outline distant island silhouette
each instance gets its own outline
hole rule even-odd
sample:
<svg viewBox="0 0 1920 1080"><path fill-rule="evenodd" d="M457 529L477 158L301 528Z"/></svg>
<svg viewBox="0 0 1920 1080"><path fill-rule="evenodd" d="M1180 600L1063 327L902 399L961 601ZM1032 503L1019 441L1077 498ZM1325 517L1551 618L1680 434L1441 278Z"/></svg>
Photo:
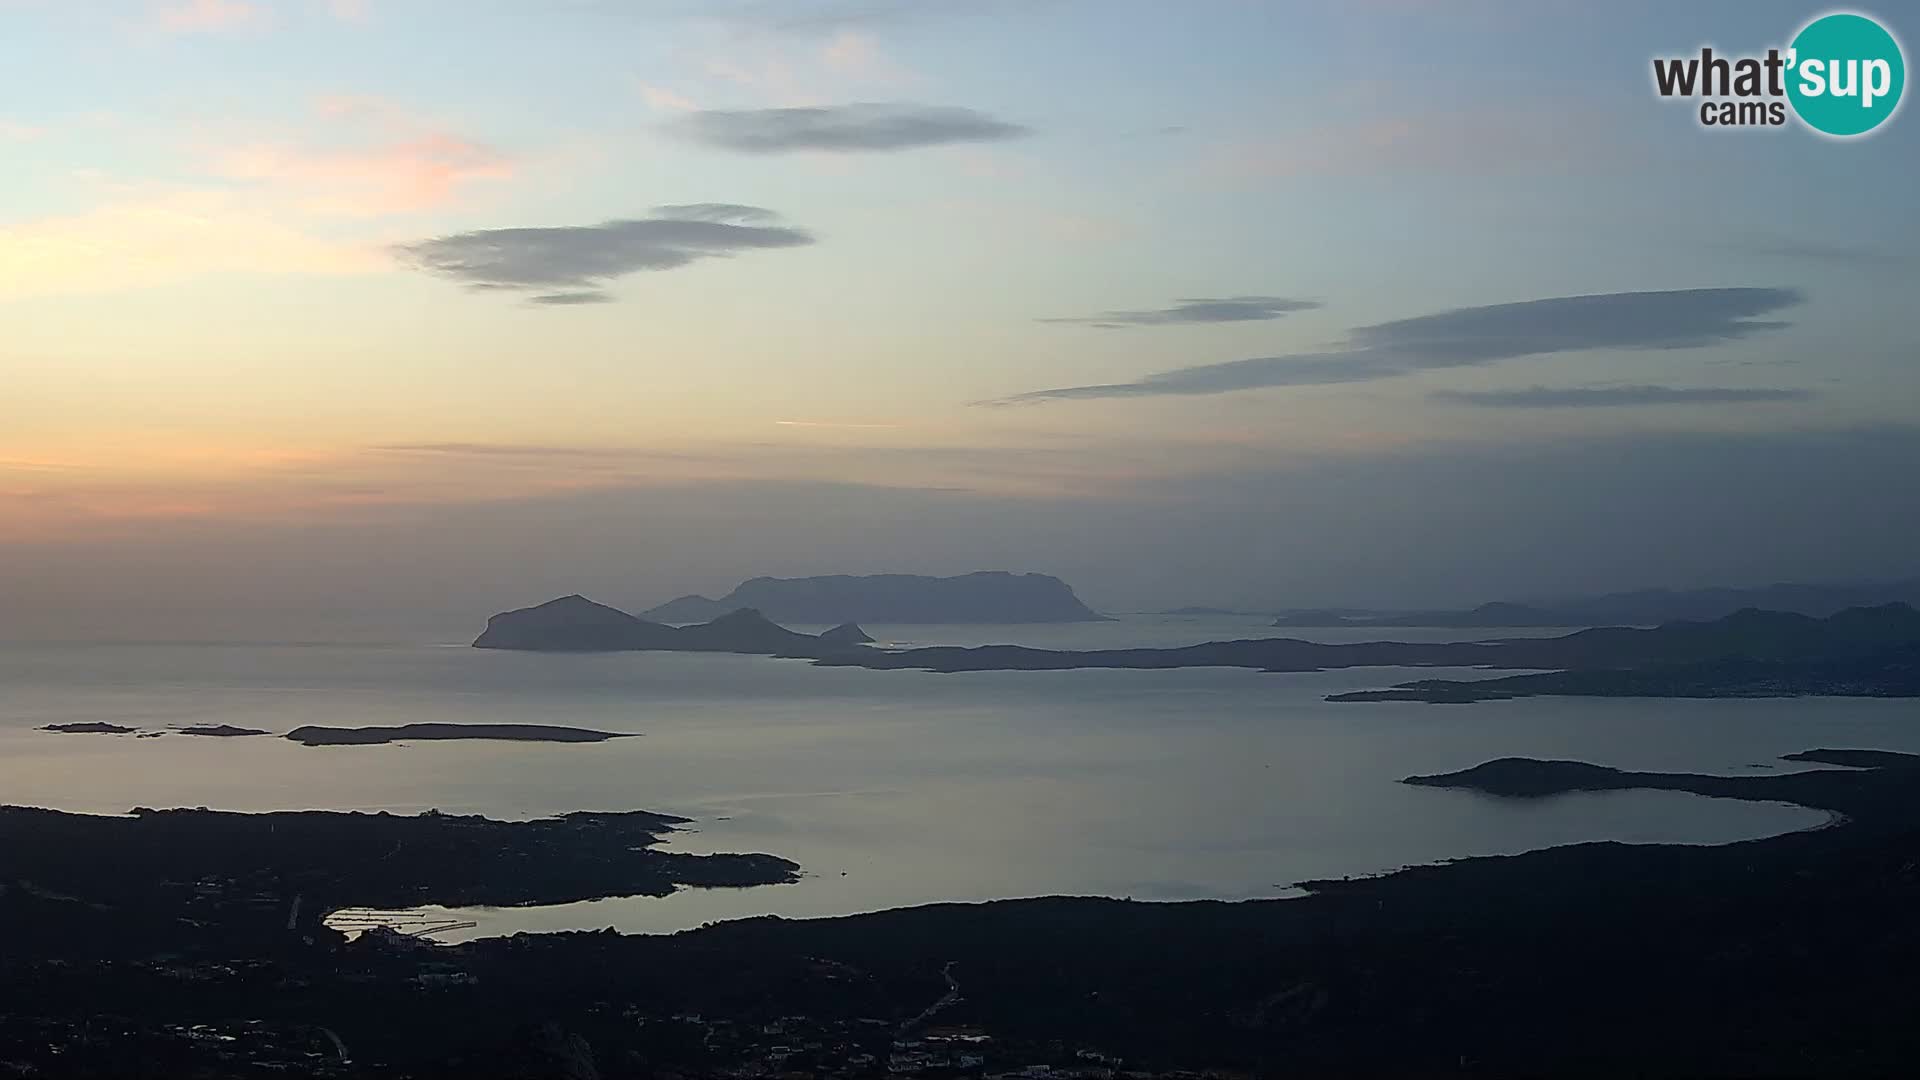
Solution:
<svg viewBox="0 0 1920 1080"><path fill-rule="evenodd" d="M807 624L876 623L967 624L1006 624L1104 621L1104 617L1085 606L1065 582L1045 574L983 571L950 577L892 574L859 576L837 575L785 579L762 576L743 582L719 600L697 595L683 596L641 613L643 619L670 624L704 622L741 608L751 608L778 622Z"/></svg>
<svg viewBox="0 0 1920 1080"><path fill-rule="evenodd" d="M43 725L39 730L61 733L78 734L100 734L115 735L134 734L141 738L152 738L167 734L175 734L208 737L243 737L269 734L264 730L239 727L225 724L209 725L190 725L162 731L144 731L138 728L103 722L75 722Z"/></svg>
<svg viewBox="0 0 1920 1080"><path fill-rule="evenodd" d="M863 647L869 639L857 624L844 624L818 636L786 630L755 609L739 609L706 622L687 626L671 626L643 619L576 594L490 617L483 633L471 643L475 648L557 652L667 651L720 652L797 657L821 657Z"/></svg>
<svg viewBox="0 0 1920 1080"><path fill-rule="evenodd" d="M1823 619L1797 614L1748 610L1707 622L1673 622L1655 628L1599 627L1556 637L1430 643L1383 641L1336 644L1277 638L1209 642L1185 647L1071 651L1010 646L934 647L896 651L856 650L818 659L818 664L943 672L1112 668L1240 667L1272 672L1298 672L1370 666L1536 669L1563 673L1564 685L1634 682L1642 691L1667 696L1699 696L1823 694L1906 696L1916 694L1912 655L1920 646L1920 610L1897 603L1842 611ZM1516 696L1514 685L1538 678L1538 687L1552 687L1554 676L1518 676L1506 687L1464 683L1409 684L1391 691L1336 695L1333 700L1479 700L1478 695ZM1683 695L1662 691L1662 681L1688 690ZM1716 683L1730 672L1744 676Z"/></svg>
<svg viewBox="0 0 1920 1080"><path fill-rule="evenodd" d="M1900 603L1848 609L1823 619L1790 613L1745 611L1706 623L1675 622L1650 630L1591 630L1546 643L1588 637L1626 646L1611 658L1603 650L1576 663L1495 666L1541 666L1567 669L1483 680L1415 680L1389 689L1332 694L1327 700L1337 702L1413 701L1452 704L1546 695L1628 697L1920 696L1920 611ZM1653 653L1633 649L1631 642L1662 643L1666 648Z"/></svg>
<svg viewBox="0 0 1920 1080"><path fill-rule="evenodd" d="M866 633L856 622L846 622L820 634L818 640L835 645L861 645L874 643L875 639Z"/></svg>
<svg viewBox="0 0 1920 1080"><path fill-rule="evenodd" d="M1849 608L1873 606L1895 602L1920 606L1920 578L1900 581L1862 584L1811 584L1781 583L1743 588L1648 589L1526 602L1493 601L1470 609L1387 611L1352 608L1297 609L1281 612L1272 624L1277 627L1364 627L1512 628L1629 625L1649 626L1679 620L1712 620L1749 608L1824 617Z"/></svg>
<svg viewBox="0 0 1920 1080"><path fill-rule="evenodd" d="M1559 636L1476 641L1323 643L1290 638L1253 638L1166 648L1060 650L1011 645L941 646L894 650L872 648L858 626L844 625L819 636L790 632L754 610L740 610L703 624L675 627L653 623L575 595L492 617L474 647L531 651L713 651L809 659L820 665L937 672L1232 667L1274 672L1301 672L1354 667L1473 667L1544 672L1485 681L1432 680L1332 696L1333 701L1467 702L1549 693L1705 697L1810 695L1905 696L1920 694L1920 612L1905 603L1846 609L1825 618L1750 609L1705 622L1678 621L1651 628L1599 627Z"/></svg>
<svg viewBox="0 0 1920 1080"><path fill-rule="evenodd" d="M269 734L266 730L247 728L225 724L203 725L190 725L176 729L178 734L207 737L249 737Z"/></svg>
<svg viewBox="0 0 1920 1080"><path fill-rule="evenodd" d="M1563 627L1591 626L1626 620L1609 619L1568 611L1556 611L1524 604L1504 602L1490 602L1465 611L1438 610L1397 613L1320 609L1289 612L1276 617L1271 625L1278 627L1383 627L1498 628Z"/></svg>
<svg viewBox="0 0 1920 1080"><path fill-rule="evenodd" d="M593 743L620 738L637 737L637 733L613 733L571 727L525 724L416 723L396 726L343 727L303 726L288 733L285 738L308 746L375 745L403 741L465 740L492 740L536 742Z"/></svg>

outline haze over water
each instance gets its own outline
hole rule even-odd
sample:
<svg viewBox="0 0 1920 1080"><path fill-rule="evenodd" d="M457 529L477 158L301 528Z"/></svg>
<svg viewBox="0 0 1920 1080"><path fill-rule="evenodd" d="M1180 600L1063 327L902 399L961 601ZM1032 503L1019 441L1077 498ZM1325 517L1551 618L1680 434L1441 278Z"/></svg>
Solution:
<svg viewBox="0 0 1920 1080"><path fill-rule="evenodd" d="M1275 897L1302 879L1378 872L1407 864L1584 841L1727 842L1821 824L1815 811L1645 791L1518 802L1397 784L1399 778L1509 756L1571 758L1624 767L1732 773L1793 767L1776 756L1820 745L1920 750L1904 702L1850 699L1714 700L1539 699L1460 706L1324 703L1323 695L1416 677L1396 668L1277 675L1226 669L935 674L812 667L804 662L705 654L538 655L480 651L444 644L385 645L120 645L0 647L0 801L104 814L151 807L439 810L517 819L578 809L663 811L695 819L668 850L771 852L802 864L801 884L467 914L479 934L570 927L663 932L750 914L831 915L928 902L1055 894L1095 894L1160 900ZM581 726L645 736L593 745L476 742L309 749L281 739L69 735L37 731L39 725L90 721L144 728L220 722L284 732L298 725L514 722ZM1133 617L1116 623L1035 627L872 627L883 641L962 643L1005 641L1068 647L1176 643L1264 634L1337 638L1470 635L1466 632L1269 630L1249 619Z"/></svg>

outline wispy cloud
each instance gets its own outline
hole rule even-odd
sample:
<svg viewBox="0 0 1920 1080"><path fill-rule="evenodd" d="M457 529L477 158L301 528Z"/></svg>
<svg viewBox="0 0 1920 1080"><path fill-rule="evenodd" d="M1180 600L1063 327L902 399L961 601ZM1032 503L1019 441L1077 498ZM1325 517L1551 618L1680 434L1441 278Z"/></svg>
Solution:
<svg viewBox="0 0 1920 1080"><path fill-rule="evenodd" d="M1920 267L1920 259L1910 252L1895 251L1869 245L1800 240L1776 236L1756 236L1725 245L1725 249L1736 254L1811 262L1867 271L1886 271Z"/></svg>
<svg viewBox="0 0 1920 1080"><path fill-rule="evenodd" d="M376 237L325 218L374 218L441 209L464 201L484 181L506 180L516 173L516 162L496 150L444 131L395 104L372 98L341 96L316 100L309 124L280 126L271 140L238 135L216 141L211 135L183 148L166 181L147 180L94 170L73 169L71 195L95 194L98 203L80 212L0 223L0 297L112 291L157 285L207 273L358 273L392 269L381 248L394 234L382 223Z"/></svg>
<svg viewBox="0 0 1920 1080"><path fill-rule="evenodd" d="M699 455L641 447L473 442L422 442L388 444L368 447L374 453L426 455L453 457L512 458L608 459L626 460L655 458L681 460L697 460Z"/></svg>
<svg viewBox="0 0 1920 1080"><path fill-rule="evenodd" d="M44 129L38 126L0 118L0 142L24 142L36 140L44 134Z"/></svg>
<svg viewBox="0 0 1920 1080"><path fill-rule="evenodd" d="M1231 180L1265 180L1300 177L1331 177L1440 172L1475 175L1524 169L1564 171L1583 165L1617 160L1622 156L1621 139L1610 118L1596 114L1560 117L1530 107L1491 107L1411 115L1403 110L1382 116L1284 131L1228 143L1199 158L1201 171Z"/></svg>
<svg viewBox="0 0 1920 1080"><path fill-rule="evenodd" d="M898 151L959 143L1000 141L1030 135L1029 129L968 108L897 103L859 103L831 106L738 110L703 110L691 112L673 123L672 130L700 144L738 152L764 154L809 151L846 153Z"/></svg>
<svg viewBox="0 0 1920 1080"><path fill-rule="evenodd" d="M365 149L312 150L283 145L257 144L219 151L212 166L217 174L229 179L279 188L308 212L354 216L375 216L431 209L452 202L466 186L478 181L506 179L513 175L513 165L506 156L483 145L449 134L431 133Z"/></svg>
<svg viewBox="0 0 1920 1080"><path fill-rule="evenodd" d="M1068 399L1215 394L1265 387L1336 384L1387 378L1430 369L1468 366L1521 357L1603 349L1690 349L1730 342L1791 324L1757 318L1802 302L1800 291L1780 288L1720 288L1575 296L1451 310L1353 329L1345 350L1290 354L1174 369L1125 383L1085 385L1033 391L980 404L1001 405Z"/></svg>
<svg viewBox="0 0 1920 1080"><path fill-rule="evenodd" d="M374 217L441 209L471 197L485 185L513 179L522 163L505 152L448 129L445 123L396 102L362 94L330 94L315 98L305 123L277 125L271 134L258 129L201 146L197 169L227 189L237 189L284 212L306 215Z"/></svg>
<svg viewBox="0 0 1920 1080"><path fill-rule="evenodd" d="M1244 295L1224 298L1190 298L1177 300L1170 306L1158 309L1109 311L1087 316L1046 318L1040 322L1083 325L1104 328L1219 323L1275 320L1292 313L1320 308L1320 302L1272 296Z"/></svg>
<svg viewBox="0 0 1920 1080"><path fill-rule="evenodd" d="M697 110L698 106L692 99L667 88L644 82L636 82L636 86L647 105L656 111L673 112L687 112Z"/></svg>
<svg viewBox="0 0 1920 1080"><path fill-rule="evenodd" d="M604 291L594 290L541 294L529 298L530 303L545 306L577 306L610 303L614 302L612 295Z"/></svg>
<svg viewBox="0 0 1920 1080"><path fill-rule="evenodd" d="M181 2L162 5L154 13L154 24L164 31L178 33L224 32L263 25L269 17L266 9L247 0L183 0Z"/></svg>
<svg viewBox="0 0 1920 1080"><path fill-rule="evenodd" d="M798 247L815 242L806 231L780 224L771 210L732 204L710 203L657 207L651 217L608 221L597 225L494 229L455 234L397 246L394 255L413 268L465 283L473 289L535 292L534 302L560 305L601 302L606 284L630 273L678 268L702 259L724 257L746 251Z"/></svg>
<svg viewBox="0 0 1920 1080"><path fill-rule="evenodd" d="M718 15L738 22L793 33L820 33L963 15L1000 15L1043 6L1051 0L731 0L703 0L702 15Z"/></svg>
<svg viewBox="0 0 1920 1080"><path fill-rule="evenodd" d="M919 81L915 74L887 55L873 33L851 29L842 29L819 47L820 62L829 70L843 77L877 85L902 85Z"/></svg>
<svg viewBox="0 0 1920 1080"><path fill-rule="evenodd" d="M1815 391L1801 388L1676 387L1657 385L1628 385L1593 387L1555 387L1537 386L1511 390L1465 391L1443 390L1430 395L1434 400L1490 408L1597 408L1676 404L1731 404L1783 402L1808 400L1816 396Z"/></svg>
<svg viewBox="0 0 1920 1080"><path fill-rule="evenodd" d="M891 54L879 37L863 27L843 26L803 38L771 32L763 21L732 21L721 15L716 23L708 20L691 43L669 54L663 67L652 67L639 82L643 96L655 111L684 112L704 107L749 108L792 108L823 107L842 102L898 98L925 81L920 74Z"/></svg>

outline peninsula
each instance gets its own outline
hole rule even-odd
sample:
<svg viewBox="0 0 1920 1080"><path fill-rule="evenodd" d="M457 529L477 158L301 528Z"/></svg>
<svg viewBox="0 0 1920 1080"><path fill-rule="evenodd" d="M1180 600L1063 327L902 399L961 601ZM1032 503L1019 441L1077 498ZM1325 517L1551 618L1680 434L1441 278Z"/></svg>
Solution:
<svg viewBox="0 0 1920 1080"><path fill-rule="evenodd" d="M1450 704L1541 696L1709 698L1827 696L1920 697L1920 646L1909 645L1853 657L1805 660L1754 660L1736 656L1702 663L1655 665L1647 668L1555 671L1481 680L1419 680L1398 684L1390 689L1331 694L1326 700L1337 702L1403 701Z"/></svg>
<svg viewBox="0 0 1920 1080"><path fill-rule="evenodd" d="M418 816L317 811L252 814L197 810L133 810L129 816L93 816L19 807L0 807L0 913L10 926L36 926L36 942L13 941L0 950L0 957L26 953L69 958L215 950L226 956L297 946L301 937L331 937L320 923L328 911L344 906L493 905L570 902L615 896L666 895L680 885L747 886L795 881L798 866L770 855L690 855L657 851L654 846L689 819L649 812L575 813L534 821L502 821L429 812Z"/></svg>

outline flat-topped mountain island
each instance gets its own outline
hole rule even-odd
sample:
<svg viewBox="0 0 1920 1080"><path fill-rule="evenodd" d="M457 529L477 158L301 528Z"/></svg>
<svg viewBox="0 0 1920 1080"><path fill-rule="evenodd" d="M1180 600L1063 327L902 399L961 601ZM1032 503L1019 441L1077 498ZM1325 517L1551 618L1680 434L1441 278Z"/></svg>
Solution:
<svg viewBox="0 0 1920 1080"><path fill-rule="evenodd" d="M760 576L744 582L718 600L699 595L683 596L641 613L643 619L670 624L705 622L741 608L751 608L780 623L824 625L852 622L923 624L1009 624L1095 622L1105 619L1082 603L1067 582L1045 574L981 571L950 577L897 574L820 576L786 579Z"/></svg>

